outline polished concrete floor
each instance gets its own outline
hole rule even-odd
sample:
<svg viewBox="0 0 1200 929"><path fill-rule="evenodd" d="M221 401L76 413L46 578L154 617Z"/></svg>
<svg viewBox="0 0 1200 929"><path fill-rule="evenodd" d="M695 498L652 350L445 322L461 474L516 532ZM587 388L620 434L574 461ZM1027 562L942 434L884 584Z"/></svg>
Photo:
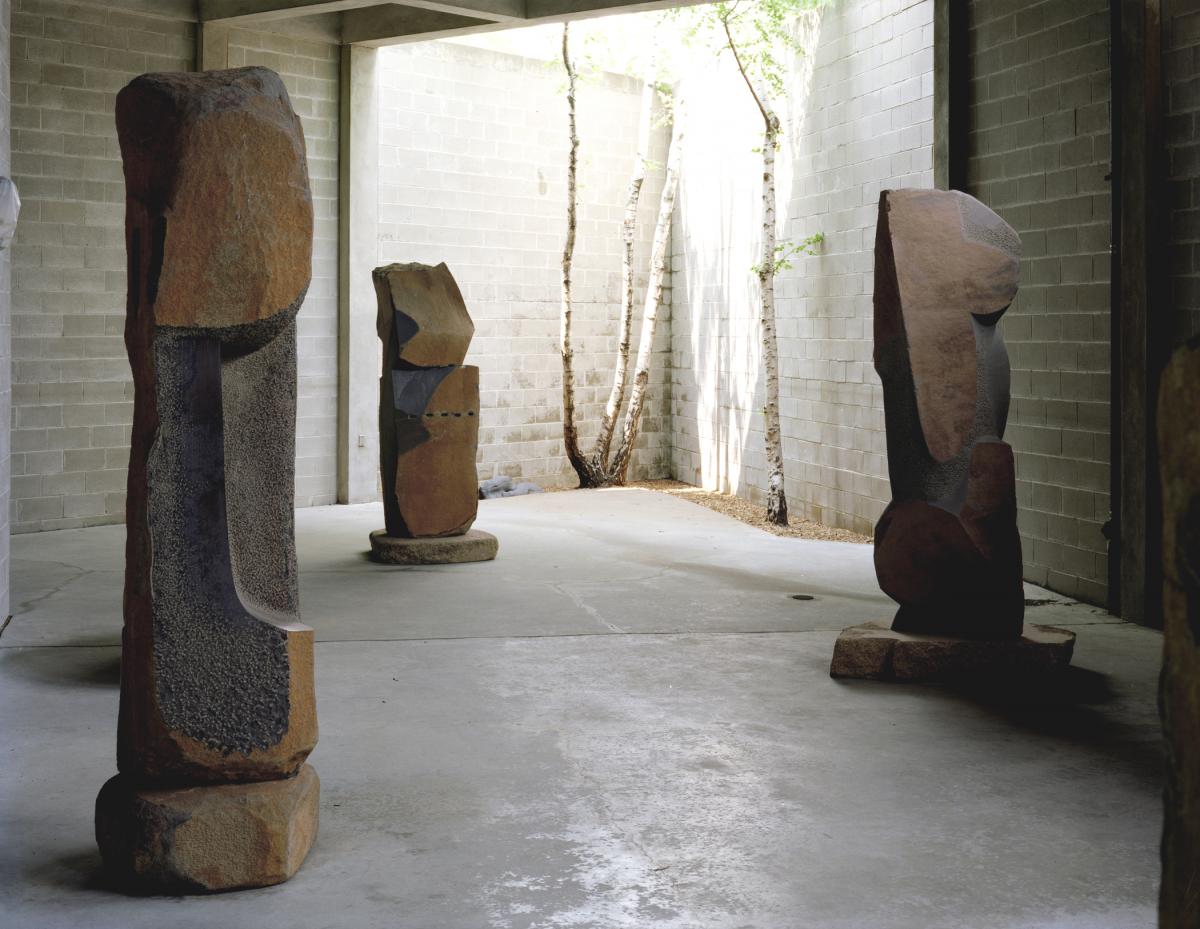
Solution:
<svg viewBox="0 0 1200 929"><path fill-rule="evenodd" d="M130 898L105 888L92 835L92 802L113 771L124 529L112 526L13 539L14 619L0 637L0 710L4 718L0 799L0 925L17 929L60 927L523 929L527 927L841 929L1139 929L1154 926L1162 758L1155 706L1160 637L1032 587L1029 618L1077 631L1076 666L1053 687L1016 679L1001 689L836 682L826 674L836 631L849 624L890 618L892 607L875 586L869 546L777 538L681 500L641 489L548 494L483 502L478 524L501 539L499 560L485 564L422 568L385 568L366 561L367 534L383 522L378 506L321 508L297 513L304 619L315 628L320 743L310 759L322 777L321 834L303 870L286 886L219 896Z"/></svg>

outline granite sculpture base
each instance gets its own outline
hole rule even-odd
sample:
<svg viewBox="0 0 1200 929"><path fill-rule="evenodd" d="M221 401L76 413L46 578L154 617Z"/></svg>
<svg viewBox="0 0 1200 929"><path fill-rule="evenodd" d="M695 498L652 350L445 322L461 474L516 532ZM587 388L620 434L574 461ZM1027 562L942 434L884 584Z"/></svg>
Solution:
<svg viewBox="0 0 1200 929"><path fill-rule="evenodd" d="M139 788L122 775L113 776L103 787L96 801L96 836L106 868L118 884L131 889L190 893L222 891L267 886L284 882L297 873L316 837L318 822L319 780L313 768L305 763L295 776L280 780L172 788Z"/></svg>
<svg viewBox="0 0 1200 929"><path fill-rule="evenodd" d="M960 679L969 676L1014 676L1052 672L1070 665L1076 634L1056 627L1026 624L1020 637L1000 640L977 639L898 632L880 623L866 623L843 630L838 636L830 669L831 677L911 682Z"/></svg>
<svg viewBox="0 0 1200 929"><path fill-rule="evenodd" d="M385 530L375 530L370 535L372 561L385 564L418 565L466 563L493 560L498 553L498 541L495 536L477 529L472 529L463 534L443 537L406 538L389 536Z"/></svg>

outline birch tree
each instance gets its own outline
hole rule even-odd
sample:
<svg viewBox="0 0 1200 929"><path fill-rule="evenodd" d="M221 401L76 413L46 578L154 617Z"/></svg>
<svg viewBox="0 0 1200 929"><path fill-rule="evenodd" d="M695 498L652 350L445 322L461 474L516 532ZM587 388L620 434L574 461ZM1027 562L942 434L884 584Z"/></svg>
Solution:
<svg viewBox="0 0 1200 929"><path fill-rule="evenodd" d="M788 525L788 517L779 409L779 384L774 281L776 274L790 266L790 258L801 253L810 253L823 238L819 233L798 243L777 241L776 228L775 158L780 146L782 126L773 101L784 94L788 62L780 55L802 53L791 30L798 15L826 5L827 0L734 0L696 9L702 18L709 18L722 49L728 49L763 123L761 148L762 170L760 262L752 269L759 281L761 348L765 385L764 434L767 463L767 520L775 525Z"/></svg>
<svg viewBox="0 0 1200 929"><path fill-rule="evenodd" d="M621 225L622 251L621 287L622 303L613 382L593 450L586 455L579 446L576 412L571 327L573 309L571 299L571 268L576 233L578 152L577 117L577 70L571 55L568 24L563 26L562 60L568 77L567 90L569 149L567 184L567 227L562 268L562 318L560 351L563 365L564 448L582 488L601 487L624 482L640 425L647 392L654 339L664 283L671 220L677 191L684 122L679 107L673 107L671 144L657 218L650 265L649 281L643 306L641 334L633 381L617 451L611 451L627 389L635 304L634 257L639 201L649 167L649 150L656 98L666 96L657 84L658 61L655 53L645 74L639 116L638 143Z"/></svg>

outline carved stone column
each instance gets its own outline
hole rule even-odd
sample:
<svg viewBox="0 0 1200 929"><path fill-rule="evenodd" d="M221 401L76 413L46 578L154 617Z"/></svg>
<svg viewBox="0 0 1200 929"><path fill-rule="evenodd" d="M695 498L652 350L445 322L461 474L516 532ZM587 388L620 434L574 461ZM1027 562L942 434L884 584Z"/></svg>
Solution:
<svg viewBox="0 0 1200 929"><path fill-rule="evenodd" d="M305 759L316 743L312 630L300 624L293 516L296 383L296 316L310 281L313 214L302 131L279 76L263 67L201 73L141 75L119 93L116 114L127 188L128 292L126 342L135 382L135 407L129 472L118 774L104 786L97 800L95 832L107 866L120 880L176 890L221 890L278 883L294 874L316 837L319 781Z"/></svg>

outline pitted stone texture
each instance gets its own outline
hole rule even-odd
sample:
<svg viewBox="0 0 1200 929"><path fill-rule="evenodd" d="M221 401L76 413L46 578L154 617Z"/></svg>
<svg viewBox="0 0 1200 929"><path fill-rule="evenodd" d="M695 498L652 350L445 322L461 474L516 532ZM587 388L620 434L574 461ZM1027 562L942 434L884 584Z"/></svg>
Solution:
<svg viewBox="0 0 1200 929"><path fill-rule="evenodd" d="M1176 351L1163 376L1160 388L1157 425L1163 495L1164 655L1160 702L1169 752L1162 852L1163 864L1159 924L1165 929L1186 929L1200 925L1200 463L1200 339Z"/></svg>
<svg viewBox="0 0 1200 929"><path fill-rule="evenodd" d="M130 287L144 286L143 299L154 306L158 325L209 328L232 326L270 317L303 296L311 273L313 213L303 134L280 77L269 69L254 67L224 71L143 74L117 94L116 115L124 165L131 237L141 240L131 256Z"/></svg>
<svg viewBox="0 0 1200 929"><path fill-rule="evenodd" d="M842 630L836 642L830 672L834 678L859 678L908 682L946 680L981 675L1013 675L1047 672L1067 666L1073 653L1075 633L1055 627L1026 624L1020 637L992 641L896 632L879 623L867 623Z"/></svg>
<svg viewBox="0 0 1200 929"><path fill-rule="evenodd" d="M373 276L379 301L378 332L385 345L385 367L396 367L395 360L414 367L428 367L463 364L475 329L457 284L444 262L436 266L412 263L387 265L373 270Z"/></svg>
<svg viewBox="0 0 1200 929"><path fill-rule="evenodd" d="M122 774L111 779L100 792L96 804L96 836L106 867L115 881L132 888L192 892L217 891L266 886L286 881L297 872L315 839L318 823L319 781L312 767L305 764L294 777L266 782L169 789L138 789Z"/></svg>
<svg viewBox="0 0 1200 929"><path fill-rule="evenodd" d="M1014 231L983 204L957 191L901 190L881 193L875 251L874 360L884 388L889 474L893 499L876 526L875 564L881 588L901 605L894 629L988 639L1020 636L1023 618L1022 559L1016 520L1015 473L1012 449L1002 441L1009 407L1009 362L997 323L1017 292L1019 240Z"/></svg>
<svg viewBox="0 0 1200 929"><path fill-rule="evenodd" d="M461 535L439 538L400 538L389 536L385 530L376 530L370 534L372 559L380 563L402 565L449 564L485 561L494 559L498 551L498 541L495 536L480 530L473 529Z"/></svg>

